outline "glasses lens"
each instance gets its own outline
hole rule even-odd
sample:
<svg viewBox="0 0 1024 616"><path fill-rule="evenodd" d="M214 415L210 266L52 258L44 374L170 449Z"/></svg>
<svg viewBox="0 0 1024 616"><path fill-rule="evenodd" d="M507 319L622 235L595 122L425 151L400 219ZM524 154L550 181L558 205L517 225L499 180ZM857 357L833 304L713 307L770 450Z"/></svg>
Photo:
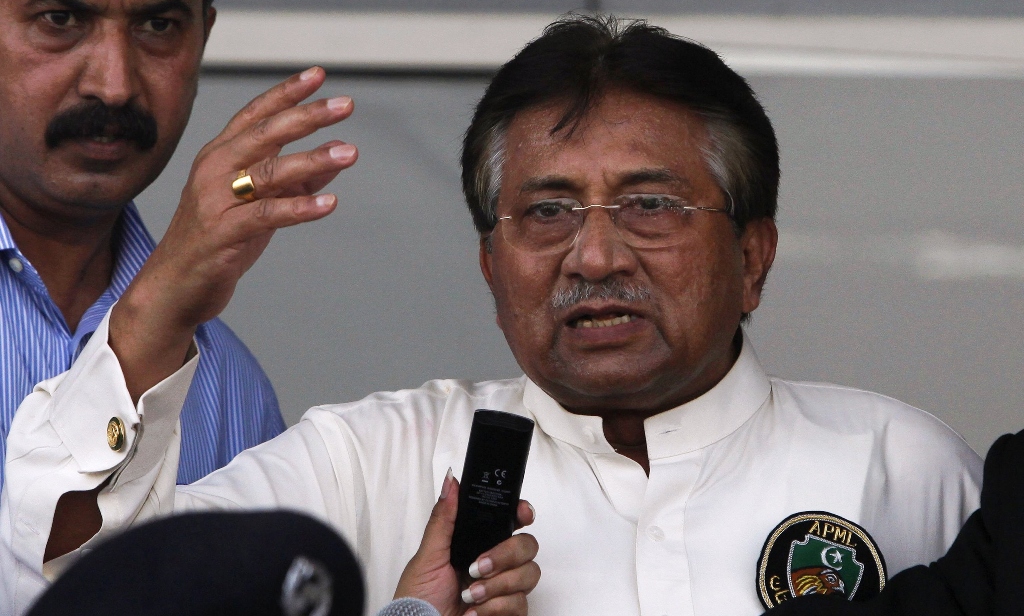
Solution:
<svg viewBox="0 0 1024 616"><path fill-rule="evenodd" d="M575 200L562 198L538 201L512 213L511 218L503 221L503 235L510 244L532 251L546 251L560 248L572 241L578 231L581 216L572 209L579 204Z"/></svg>
<svg viewBox="0 0 1024 616"><path fill-rule="evenodd" d="M680 240L684 231L692 219L692 213L686 209L686 202L676 196L652 194L621 195L613 203L619 206L617 221L620 233L626 242L636 247L662 247L674 244Z"/></svg>

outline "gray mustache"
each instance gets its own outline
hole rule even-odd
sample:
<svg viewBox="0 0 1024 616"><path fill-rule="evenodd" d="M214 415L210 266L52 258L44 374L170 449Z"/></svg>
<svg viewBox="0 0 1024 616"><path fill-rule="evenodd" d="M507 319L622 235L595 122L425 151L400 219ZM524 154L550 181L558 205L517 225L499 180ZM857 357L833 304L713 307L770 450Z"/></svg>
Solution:
<svg viewBox="0 0 1024 616"><path fill-rule="evenodd" d="M585 281L578 281L568 288L560 290L554 293L551 300L552 306L556 310L568 308L585 301L594 299L603 300L616 300L627 303L637 303L649 300L651 296L651 292L647 287L623 282L619 280L612 279L593 283Z"/></svg>

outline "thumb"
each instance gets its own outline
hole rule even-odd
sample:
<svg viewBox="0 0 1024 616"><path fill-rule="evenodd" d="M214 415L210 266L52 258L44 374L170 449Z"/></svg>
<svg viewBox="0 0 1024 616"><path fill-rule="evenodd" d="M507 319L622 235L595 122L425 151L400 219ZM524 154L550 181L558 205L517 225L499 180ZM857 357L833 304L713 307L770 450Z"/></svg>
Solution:
<svg viewBox="0 0 1024 616"><path fill-rule="evenodd" d="M458 505L459 484L450 468L442 485L440 497L433 508L425 528L419 551L420 556L432 560L436 557L442 559L446 564L450 556L450 550Z"/></svg>
<svg viewBox="0 0 1024 616"><path fill-rule="evenodd" d="M442 485L440 497L434 506L427 522L419 549L404 570L397 587L395 597L416 597L427 601L446 614L462 613L459 597L459 585L458 576L450 564L450 551L458 503L458 484L450 468Z"/></svg>

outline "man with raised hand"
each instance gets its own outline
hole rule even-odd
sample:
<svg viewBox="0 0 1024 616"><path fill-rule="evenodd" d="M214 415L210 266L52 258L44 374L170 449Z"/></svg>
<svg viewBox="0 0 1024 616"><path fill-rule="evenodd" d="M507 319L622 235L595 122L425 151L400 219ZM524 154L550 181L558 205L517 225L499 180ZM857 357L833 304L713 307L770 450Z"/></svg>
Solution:
<svg viewBox="0 0 1024 616"><path fill-rule="evenodd" d="M16 409L37 383L67 371L103 317L130 283L155 246L132 200L162 172L186 126L197 90L201 56L216 16L210 0L0 0L0 373L0 459L6 451L6 437ZM224 465L238 452L279 434L285 428L274 391L255 359L224 323L216 318L197 327L195 342L203 355L182 411L182 441L178 480L186 484Z"/></svg>
<svg viewBox="0 0 1024 616"><path fill-rule="evenodd" d="M29 590L42 581L45 561L86 546L139 519L176 510L290 506L330 521L353 545L365 569L371 609L390 599L449 468L461 475L474 410L495 409L530 417L536 424L522 493L536 508L542 580L528 600L533 614L754 615L797 592L843 593L856 601L878 593L887 575L942 555L977 502L981 461L965 442L932 416L884 396L832 385L793 382L767 377L742 329L744 317L756 309L775 254L779 162L774 130L748 84L709 50L644 23L574 16L555 23L498 71L479 104L464 142L463 187L478 231L480 267L495 299L497 322L525 376L478 383L439 379L412 390L378 393L354 403L316 407L291 429L193 485L175 487L170 479L177 445L169 430L194 367L187 353L192 327L224 306L241 267L227 265L224 246L260 223L212 203L200 232L169 235L110 317L109 339L93 340L70 374L44 385L24 403L15 426L19 457L8 457L7 502L0 515L5 562ZM469 572L486 578L465 588L464 597L482 616L501 583L486 555ZM71 413L94 422L92 432L72 440L52 429ZM97 431L112 416L126 427L125 443L115 452ZM228 202L229 165L209 175L209 189ZM180 216L190 221L206 210L186 203Z"/></svg>
<svg viewBox="0 0 1024 616"><path fill-rule="evenodd" d="M120 485L154 483L157 489L174 491L179 435L177 412L160 413L162 406L180 409L200 356L193 342L197 327L215 317L226 305L238 281L264 250L276 229L323 218L335 209L338 200L333 194L315 194L358 157L355 147L332 139L316 149L281 156L282 147L350 116L353 106L347 96L304 102L324 83L325 71L314 67L283 82L251 102L231 120L221 134L201 150L194 163L177 210L166 233L137 276L98 327L94 336L68 373L40 384L28 400L55 393L69 404L46 405L53 411L42 428L63 443L77 460L71 483L47 481L49 496L57 500L56 515L77 519L78 524L55 524L44 546L49 576L70 562L52 560L95 534L101 523L110 531L117 516L96 508L96 495L105 487L117 493ZM423 554L413 560L400 588L433 598L440 609L459 598L458 578L437 570L437 552L446 556L454 512L450 494L454 482L447 478L438 490L443 496L435 508L449 516L435 515L424 537ZM524 613L526 594L540 575L532 561L536 543L527 535L518 535L487 553L488 573L497 585L489 598L499 596L494 613ZM22 576L6 551L3 560L4 612L23 611L44 585L43 577ZM26 486L15 471L0 508L18 511L49 499L42 495L22 496L43 485ZM39 469L30 452L38 450L39 442L14 435L9 441L8 459L15 470L24 462ZM24 558L25 532L34 533L20 523L0 525L0 532L18 559ZM102 385L104 396L60 384L106 380L100 373L116 377ZM119 512L135 519L155 511L149 506ZM81 405L97 404L109 418L101 422ZM16 418L16 425L32 424L40 418L30 411ZM263 506L306 508L299 500L267 503ZM519 507L523 524L533 520L528 508ZM141 475L121 464L138 459ZM429 507L420 517L420 528L427 524ZM506 590L519 598L502 602ZM48 527L56 511L45 513ZM178 380L165 378L177 372Z"/></svg>

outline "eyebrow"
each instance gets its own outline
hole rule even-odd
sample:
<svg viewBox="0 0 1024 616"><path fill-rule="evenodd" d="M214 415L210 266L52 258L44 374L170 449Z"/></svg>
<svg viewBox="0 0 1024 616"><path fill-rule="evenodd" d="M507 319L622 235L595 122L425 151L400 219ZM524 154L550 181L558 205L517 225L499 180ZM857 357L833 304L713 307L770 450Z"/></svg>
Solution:
<svg viewBox="0 0 1024 616"><path fill-rule="evenodd" d="M565 176L552 175L529 178L521 186L519 190L520 194L546 190L572 190L578 188L578 184Z"/></svg>
<svg viewBox="0 0 1024 616"><path fill-rule="evenodd" d="M42 5L59 6L71 11L81 13L98 13L99 9L80 0L33 0L28 3L28 8L34 8Z"/></svg>
<svg viewBox="0 0 1024 616"><path fill-rule="evenodd" d="M690 183L687 179L667 168L646 168L628 172L619 179L619 184L624 187L650 183L659 184L670 184L685 187L689 187Z"/></svg>
<svg viewBox="0 0 1024 616"><path fill-rule="evenodd" d="M157 15L172 11L180 11L191 17L194 10L183 0L159 0L159 1L130 8L127 12L133 16L140 16ZM31 0L27 6L31 8L43 5L59 6L73 12L93 14L98 14L102 11L97 7L80 0Z"/></svg>
<svg viewBox="0 0 1024 616"><path fill-rule="evenodd" d="M161 0L129 9L128 14L135 16L157 15L173 11L178 11L183 13L190 18L194 12L190 5L182 0Z"/></svg>
<svg viewBox="0 0 1024 616"><path fill-rule="evenodd" d="M686 178L667 168L643 168L627 172L618 179L618 185L623 188L645 184L669 184L685 188L690 188L691 184ZM521 186L519 190L520 194L546 190L576 190L580 188L579 184L566 176L554 175L548 175L528 179Z"/></svg>

